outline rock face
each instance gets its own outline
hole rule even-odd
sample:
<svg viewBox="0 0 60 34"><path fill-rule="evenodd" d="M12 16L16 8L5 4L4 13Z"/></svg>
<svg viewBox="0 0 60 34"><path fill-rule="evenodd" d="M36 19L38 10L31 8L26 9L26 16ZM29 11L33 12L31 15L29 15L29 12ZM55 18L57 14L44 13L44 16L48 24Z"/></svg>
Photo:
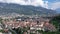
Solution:
<svg viewBox="0 0 60 34"><path fill-rule="evenodd" d="M50 15L55 15L56 13L56 11L48 9L42 7L38 7L27 5L23 5L13 4L9 3L11 4L5 3L0 3L0 15L3 14L4 15L10 13L15 13L27 15L44 15L42 16L47 15L47 16Z"/></svg>

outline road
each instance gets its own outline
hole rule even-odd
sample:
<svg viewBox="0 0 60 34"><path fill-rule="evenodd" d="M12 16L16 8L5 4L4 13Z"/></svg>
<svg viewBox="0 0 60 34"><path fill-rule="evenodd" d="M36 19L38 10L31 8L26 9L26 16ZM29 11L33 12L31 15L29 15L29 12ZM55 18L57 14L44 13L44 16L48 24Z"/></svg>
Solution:
<svg viewBox="0 0 60 34"><path fill-rule="evenodd" d="M18 34L13 30L12 29L9 25L7 28L8 30L9 28L9 32L5 34L11 34L12 31L14 34ZM3 23L2 22L0 26L4 29L5 29L5 27Z"/></svg>
<svg viewBox="0 0 60 34"><path fill-rule="evenodd" d="M15 34L17 34L14 30L13 31L9 25L8 28L8 29Z"/></svg>

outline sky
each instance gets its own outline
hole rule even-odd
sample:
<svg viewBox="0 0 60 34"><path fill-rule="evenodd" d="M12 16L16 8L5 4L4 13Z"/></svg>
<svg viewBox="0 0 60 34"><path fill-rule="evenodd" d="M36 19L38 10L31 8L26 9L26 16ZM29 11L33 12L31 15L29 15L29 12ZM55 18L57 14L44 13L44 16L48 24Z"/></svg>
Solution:
<svg viewBox="0 0 60 34"><path fill-rule="evenodd" d="M60 8L60 0L0 0L0 2L7 3L14 3L22 5L30 5L35 6L39 6L49 9L55 10L59 8Z"/></svg>

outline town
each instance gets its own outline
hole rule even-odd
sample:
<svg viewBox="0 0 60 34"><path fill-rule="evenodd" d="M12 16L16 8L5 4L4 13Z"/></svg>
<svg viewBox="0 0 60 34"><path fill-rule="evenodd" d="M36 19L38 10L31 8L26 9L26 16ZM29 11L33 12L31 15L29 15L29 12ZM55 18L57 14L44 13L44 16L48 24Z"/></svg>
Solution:
<svg viewBox="0 0 60 34"><path fill-rule="evenodd" d="M60 0L0 0L0 34L60 34Z"/></svg>
<svg viewBox="0 0 60 34"><path fill-rule="evenodd" d="M6 34L13 34L11 33L18 34L43 34L41 33L40 32L40 31L44 31L44 32L48 31L53 32L57 31L54 25L50 23L51 18L38 17L31 17L33 16L26 17L22 16L22 17L9 18L8 19L4 18L2 18L2 24L1 22L2 26L1 29L3 29L5 33ZM10 17L10 16L9 15L9 17Z"/></svg>

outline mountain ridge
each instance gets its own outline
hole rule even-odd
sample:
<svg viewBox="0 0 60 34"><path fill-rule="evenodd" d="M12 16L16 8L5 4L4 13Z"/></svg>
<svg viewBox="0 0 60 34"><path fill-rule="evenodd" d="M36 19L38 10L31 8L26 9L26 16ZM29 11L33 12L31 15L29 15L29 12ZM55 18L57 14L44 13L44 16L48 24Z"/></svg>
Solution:
<svg viewBox="0 0 60 34"><path fill-rule="evenodd" d="M44 8L42 7L38 7L27 5L22 5L9 3L10 4L6 3L0 3L0 14L6 13L5 14L11 13L15 13L14 12L19 14L30 15L55 15L56 13L56 11L49 9Z"/></svg>

